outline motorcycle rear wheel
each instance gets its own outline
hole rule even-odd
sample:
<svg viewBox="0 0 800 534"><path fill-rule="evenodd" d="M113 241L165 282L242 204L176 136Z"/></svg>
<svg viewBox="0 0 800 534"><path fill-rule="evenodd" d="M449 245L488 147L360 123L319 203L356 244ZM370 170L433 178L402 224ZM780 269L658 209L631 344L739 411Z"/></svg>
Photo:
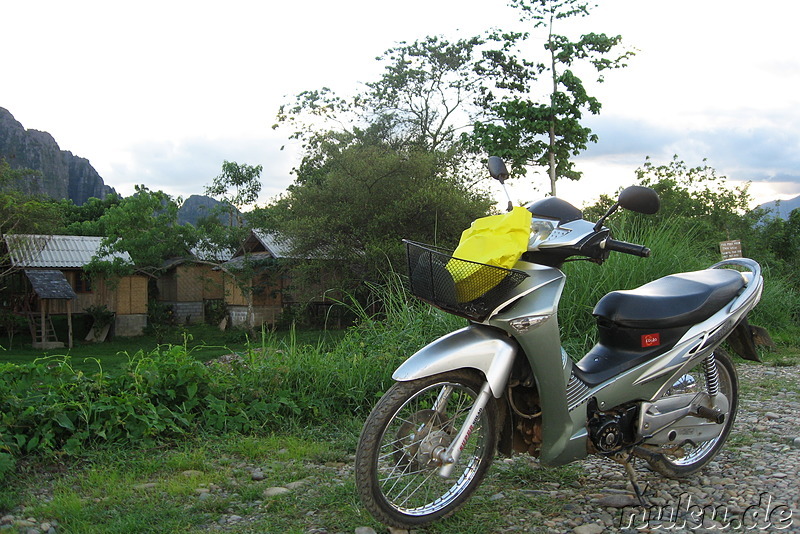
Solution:
<svg viewBox="0 0 800 534"><path fill-rule="evenodd" d="M450 515L463 505L481 483L493 459L496 447L498 410L495 399L490 397L488 404L480 414L451 476L443 479L438 472L441 465L435 452L450 445L478 396L484 381L479 373L466 370L458 370L412 381L395 383L378 402L365 422L357 449L355 464L356 483L361 502L376 519L389 526L408 529L417 527ZM445 408L435 412L434 405L438 402L440 406L446 396Z"/></svg>
<svg viewBox="0 0 800 534"><path fill-rule="evenodd" d="M725 416L722 429L716 438L692 445L685 445L682 456L668 453L657 454L647 460L651 468L666 477L675 479L682 478L695 473L701 469L715 457L727 439L735 419L738 405L738 379L734 365L727 353L718 349L715 353L715 359L718 376L720 392L726 395L729 405L728 412ZM694 377L702 377L702 383L708 388L701 365L689 372Z"/></svg>

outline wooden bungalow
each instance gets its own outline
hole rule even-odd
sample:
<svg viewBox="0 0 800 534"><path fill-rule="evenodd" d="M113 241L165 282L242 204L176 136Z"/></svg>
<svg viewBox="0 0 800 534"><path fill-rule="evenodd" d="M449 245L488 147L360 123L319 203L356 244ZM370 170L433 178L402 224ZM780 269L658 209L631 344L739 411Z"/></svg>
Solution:
<svg viewBox="0 0 800 534"><path fill-rule="evenodd" d="M231 258L231 253L225 254L222 259L201 249L193 249L186 257L175 258L165 263L163 274L157 279L158 301L172 308L175 321L181 323L200 323L206 320L205 316L207 304L214 302L223 303L225 296L225 279L222 272L214 265Z"/></svg>
<svg viewBox="0 0 800 534"><path fill-rule="evenodd" d="M5 242L12 271L7 284L11 294L12 311L28 317L34 343L46 347L57 346L61 341L54 339L51 325L53 315L66 315L69 323L69 344L72 338L71 319L73 314L84 314L88 308L104 306L115 315L113 326L113 335L124 336L140 335L147 322L147 277L138 275L128 276L112 282L100 276L90 277L83 268L99 253L102 237L47 235L5 235ZM130 262L128 254L121 254L120 259Z"/></svg>
<svg viewBox="0 0 800 534"><path fill-rule="evenodd" d="M225 302L228 309L231 326L240 326L275 325L280 319L286 309L298 305L309 305L319 308L329 307L332 303L326 296L324 284L319 282L300 290L294 284L291 268L292 260L300 259L293 255L288 241L275 233L253 230L229 261L223 264L222 268L225 272Z"/></svg>

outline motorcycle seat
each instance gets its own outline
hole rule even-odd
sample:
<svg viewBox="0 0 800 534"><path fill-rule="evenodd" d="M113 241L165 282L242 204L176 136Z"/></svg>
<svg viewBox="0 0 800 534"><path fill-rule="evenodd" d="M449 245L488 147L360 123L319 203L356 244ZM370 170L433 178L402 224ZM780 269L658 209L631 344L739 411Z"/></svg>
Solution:
<svg viewBox="0 0 800 534"><path fill-rule="evenodd" d="M605 319L623 327L642 328L653 326L664 328L687 326L700 322L710 317L736 296L746 284L740 272L729 269L707 269L699 271L680 273L663 277L631 290L618 290L605 295L595 306L593 313L599 320Z"/></svg>

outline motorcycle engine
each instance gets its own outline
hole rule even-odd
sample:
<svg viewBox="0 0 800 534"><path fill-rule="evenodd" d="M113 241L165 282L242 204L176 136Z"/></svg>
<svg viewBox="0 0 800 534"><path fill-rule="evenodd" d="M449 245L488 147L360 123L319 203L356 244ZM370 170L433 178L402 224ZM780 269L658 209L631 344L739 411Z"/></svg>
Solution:
<svg viewBox="0 0 800 534"><path fill-rule="evenodd" d="M589 405L589 412L588 428L591 441L599 454L611 454L619 451L625 447L633 444L635 437L635 423L638 409L636 405L618 407L609 411L597 411L596 401L592 400Z"/></svg>

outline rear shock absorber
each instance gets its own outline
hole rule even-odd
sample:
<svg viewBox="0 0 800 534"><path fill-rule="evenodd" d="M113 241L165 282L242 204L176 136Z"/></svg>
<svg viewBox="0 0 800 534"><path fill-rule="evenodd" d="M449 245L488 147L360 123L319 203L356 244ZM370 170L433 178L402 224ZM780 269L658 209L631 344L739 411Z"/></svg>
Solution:
<svg viewBox="0 0 800 534"><path fill-rule="evenodd" d="M719 393L719 377L717 368L715 355L712 351L704 360L703 362L707 391L709 395L713 397Z"/></svg>

